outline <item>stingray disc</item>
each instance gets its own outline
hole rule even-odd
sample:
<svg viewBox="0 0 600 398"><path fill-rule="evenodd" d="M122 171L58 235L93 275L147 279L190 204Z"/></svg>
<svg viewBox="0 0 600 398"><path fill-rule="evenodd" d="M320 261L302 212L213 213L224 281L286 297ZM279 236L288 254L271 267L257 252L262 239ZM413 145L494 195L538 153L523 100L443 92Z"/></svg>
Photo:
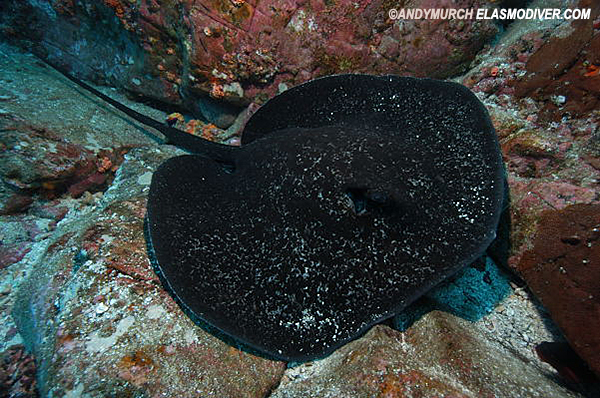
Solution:
<svg viewBox="0 0 600 398"><path fill-rule="evenodd" d="M316 80L291 89L267 102L247 124L243 146L236 157L233 172L213 160L191 155L172 158L161 165L153 177L147 207L149 242L155 254L158 271L167 288L187 310L236 339L276 357L287 360L305 360L325 355L384 319L397 314L420 295L482 254L494 237L502 205L503 167L497 139L485 108L469 90L455 83L389 76L341 75Z"/></svg>

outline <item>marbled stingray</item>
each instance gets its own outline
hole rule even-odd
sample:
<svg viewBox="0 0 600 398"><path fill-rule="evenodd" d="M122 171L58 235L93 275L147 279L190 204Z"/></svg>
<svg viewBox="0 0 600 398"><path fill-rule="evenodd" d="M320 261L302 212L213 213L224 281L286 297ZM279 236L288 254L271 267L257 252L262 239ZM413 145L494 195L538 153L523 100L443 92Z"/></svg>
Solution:
<svg viewBox="0 0 600 398"><path fill-rule="evenodd" d="M105 96L76 79L71 78L131 116L163 132L169 140L195 153L166 160L153 175L147 206L147 236L157 270L166 288L189 313L256 349L285 360L307 360L327 354L379 322L398 313L425 292L481 255L494 239L503 201L504 172L497 138L485 108L467 88L455 83L393 76L339 75L314 80L286 91L267 102L246 124L240 149L204 141L149 119Z"/></svg>

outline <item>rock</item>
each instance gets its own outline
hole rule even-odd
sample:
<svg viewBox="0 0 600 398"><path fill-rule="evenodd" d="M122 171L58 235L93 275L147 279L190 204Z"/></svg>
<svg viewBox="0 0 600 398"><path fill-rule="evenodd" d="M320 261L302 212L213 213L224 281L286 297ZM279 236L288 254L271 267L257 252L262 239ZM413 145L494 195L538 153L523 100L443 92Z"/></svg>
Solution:
<svg viewBox="0 0 600 398"><path fill-rule="evenodd" d="M146 395L187 396L210 395L221 396L262 397L278 383L286 364L258 357L227 344L193 324L161 288L149 264L142 230L145 210L145 198L152 173L162 161L182 152L170 146L158 146L127 120L83 97L59 80L47 79L48 72L33 64L31 58L3 50L19 62L0 60L4 89L15 92L18 99L28 95L28 101L2 102L13 116L7 121L20 129L4 131L2 138L11 140L1 154L12 157L8 161L26 162L32 170L20 170L19 180L31 183L32 190L41 175L55 176L57 170L69 170L59 162L71 165L81 158L94 162L85 178L101 173L116 177L107 179L108 189L101 195L61 196L49 201L36 199L26 214L2 215L0 222L0 281L11 286L6 296L0 296L0 314L3 343L23 340L30 352L35 352L38 365L37 382L41 397L86 394L92 397ZM55 145L73 150L52 163L54 170L41 170L47 161L41 148L53 149ZM47 78L42 93L50 92L54 99L34 95L36 86L11 85L26 78L37 79L38 75ZM44 112L56 106L64 108L55 122L43 120ZM39 151L21 152L23 147L13 150L19 140L31 140ZM147 145L122 154L116 149L129 147L136 142ZM76 106L66 106L62 99L71 99ZM16 63L25 69L12 69ZM50 126L39 132L39 125ZM122 166L117 155L124 159Z"/></svg>
<svg viewBox="0 0 600 398"><path fill-rule="evenodd" d="M548 363L556 369L563 379L571 383L598 383L598 377L590 370L588 365L579 357L567 342L542 342L534 348L541 360Z"/></svg>
<svg viewBox="0 0 600 398"><path fill-rule="evenodd" d="M196 102L196 106L199 112L194 112L202 115L205 119L210 121L220 128L224 129L230 127L234 122L240 112L240 108L223 102L215 100L209 97L199 98Z"/></svg>
<svg viewBox="0 0 600 398"><path fill-rule="evenodd" d="M53 196L54 192L63 192L69 181L79 180L93 172L94 168L94 154L80 146L71 144L61 139L59 135L46 129L33 126L18 120L8 120L4 118L0 120L2 127L6 132L2 135L0 145L5 149L0 156L0 174L5 182L17 189L30 192L37 190L45 193L49 196Z"/></svg>
<svg viewBox="0 0 600 398"><path fill-rule="evenodd" d="M12 216L1 216L0 243L0 269L7 267L22 260L25 255L30 251L35 240L41 235L48 232L52 228L50 219L38 219L22 214Z"/></svg>
<svg viewBox="0 0 600 398"><path fill-rule="evenodd" d="M573 397L570 392L544 376L534 365L518 358L501 346L482 339L473 329L469 322L443 312L432 311L403 333L382 325L373 327L365 336L344 346L325 359L298 366L287 371L283 381L271 397L275 398L332 397L426 397L441 396L464 397Z"/></svg>
<svg viewBox="0 0 600 398"><path fill-rule="evenodd" d="M508 181L511 193L511 238L512 252L508 262L511 269L518 271L518 264L523 252L531 248L539 222L540 214L545 210L558 210L577 203L596 204L600 203L597 196L597 190L592 187L583 187L561 181L554 181L547 179L525 179L509 174Z"/></svg>
<svg viewBox="0 0 600 398"><path fill-rule="evenodd" d="M530 288L548 310L554 320L564 333L574 350L585 360L596 375L600 375L600 205L589 205L580 204L567 207L559 211L546 211L541 214L533 248L523 255L518 265L518 269Z"/></svg>
<svg viewBox="0 0 600 398"><path fill-rule="evenodd" d="M0 354L0 398L11 398L15 397L22 398L37 398L39 395L36 389L36 370L35 359L30 355L25 352L25 347L21 345L14 345Z"/></svg>
<svg viewBox="0 0 600 398"><path fill-rule="evenodd" d="M87 190L94 192L105 188L109 180L113 178L127 148L118 148L110 150L104 150L96 153L64 138L57 133L46 128L29 124L17 118L6 118L0 118L0 127L5 131L0 138L0 147L4 148L0 155L0 178L16 190L31 194L38 193L47 198L54 198L67 191L74 197L78 197Z"/></svg>
<svg viewBox="0 0 600 398"><path fill-rule="evenodd" d="M198 0L181 2L178 7L168 0L156 0L143 3L117 0L99 2L87 0L81 2L59 1L44 7L41 3L10 0L6 3L0 28L15 41L27 39L42 47L50 58L70 67L73 73L88 78L107 80L132 92L167 103L186 106L191 112L201 110L211 122L223 128L233 122L232 110L210 105L209 98L237 106L263 101L277 93L284 86L291 87L319 76L348 72L391 73L416 76L447 77L464 71L480 49L496 35L498 29L491 20L391 20L388 15L391 6L419 8L471 8L489 4L488 0L413 0L396 4L380 0L358 3L346 0L338 2L292 0L284 3L273 1L250 2L244 1L213 3ZM19 29L25 23L28 29Z"/></svg>
<svg viewBox="0 0 600 398"><path fill-rule="evenodd" d="M22 260L25 255L31 250L30 244L6 244L2 243L0 246L0 269L7 267Z"/></svg>
<svg viewBox="0 0 600 398"><path fill-rule="evenodd" d="M592 127L591 125L589 129L593 131L585 145L583 158L588 162L591 166L600 171L600 127Z"/></svg>
<svg viewBox="0 0 600 398"><path fill-rule="evenodd" d="M591 43L593 35L599 32L591 25L598 19L577 22L552 20L517 20L509 26L496 45L478 55L482 62L471 69L463 79L463 83L476 91L488 109L501 143L510 187L511 245L510 267L515 270L524 251L531 248L531 242L537 228L539 215L543 210L560 209L575 203L599 203L598 190L600 159L598 126L600 122L599 113L592 110L577 113L566 109L570 100L567 94L555 91L544 93L545 87L554 87L553 67L558 63L566 62L564 58L567 54L582 58L596 56L570 47L581 44L584 48ZM540 94L534 90L522 97L515 96L516 87L531 81L532 87L539 84ZM576 31L582 33L585 27L590 35L582 42L571 36ZM537 0L529 3L530 8L548 7L548 2ZM554 0L551 6L568 7L568 1ZM580 7L597 7L597 2L587 3L581 1ZM568 48L563 52L553 43L558 41ZM587 79L596 79L592 76L585 77L583 70L573 69ZM546 117L548 107L555 110L550 118ZM558 70L556 80L561 78L563 71Z"/></svg>
<svg viewBox="0 0 600 398"><path fill-rule="evenodd" d="M559 162L565 158L560 152L558 139L549 139L537 130L531 130L523 129L511 135L504 140L503 139L502 150L507 161L507 168L522 177L539 178L548 174L557 167Z"/></svg>
<svg viewBox="0 0 600 398"><path fill-rule="evenodd" d="M9 197L9 199L5 202L3 207L0 211L0 215L7 215L11 214L20 213L26 210L34 202L31 196L15 193Z"/></svg>
<svg viewBox="0 0 600 398"><path fill-rule="evenodd" d="M553 34L528 60L526 66L527 73L523 78L517 79L513 82L516 97L531 97L545 102L540 116L548 120L560 121L564 114L577 115L585 115L600 107L600 31L594 28L594 21L600 13L600 3L593 0L580 0L576 8L591 8L591 19L574 20L558 29Z"/></svg>

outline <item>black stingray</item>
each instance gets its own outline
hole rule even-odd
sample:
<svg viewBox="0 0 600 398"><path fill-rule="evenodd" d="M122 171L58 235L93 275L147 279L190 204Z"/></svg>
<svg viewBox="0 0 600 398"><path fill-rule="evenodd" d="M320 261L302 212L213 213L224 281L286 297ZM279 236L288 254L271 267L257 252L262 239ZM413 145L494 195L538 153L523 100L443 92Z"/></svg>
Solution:
<svg viewBox="0 0 600 398"><path fill-rule="evenodd" d="M325 355L363 332L372 325L394 315L435 285L481 255L493 240L502 208L504 174L497 138L485 108L471 92L461 85L440 81L391 76L339 75L314 80L289 90L267 102L246 124L242 148L231 148L208 143L154 121L140 120L161 130L170 140L198 154L169 158L153 175L147 206L148 242L156 258L157 270L167 289L188 312L227 334L259 350L285 360L305 360ZM137 113L119 104L121 110L138 119Z"/></svg>

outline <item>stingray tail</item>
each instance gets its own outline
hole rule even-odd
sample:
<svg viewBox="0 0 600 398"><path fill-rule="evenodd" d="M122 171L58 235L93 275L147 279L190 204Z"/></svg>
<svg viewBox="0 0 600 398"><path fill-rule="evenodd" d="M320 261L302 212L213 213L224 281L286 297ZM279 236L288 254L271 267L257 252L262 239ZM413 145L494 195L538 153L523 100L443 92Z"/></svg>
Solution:
<svg viewBox="0 0 600 398"><path fill-rule="evenodd" d="M162 133L169 144L173 144L192 153L210 158L218 162L233 165L236 152L239 148L206 140L167 125L140 113L109 97L89 85L69 74L62 68L48 60L36 55L39 59L59 72L74 83L83 88L137 121Z"/></svg>

